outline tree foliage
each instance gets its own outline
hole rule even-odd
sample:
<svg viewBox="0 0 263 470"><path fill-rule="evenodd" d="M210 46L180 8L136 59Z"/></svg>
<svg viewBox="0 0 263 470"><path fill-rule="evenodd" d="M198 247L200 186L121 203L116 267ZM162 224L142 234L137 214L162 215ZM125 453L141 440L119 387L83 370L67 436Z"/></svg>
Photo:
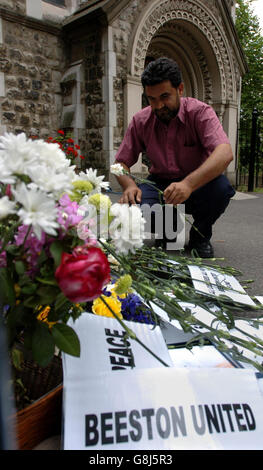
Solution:
<svg viewBox="0 0 263 470"><path fill-rule="evenodd" d="M249 72L244 75L242 82L241 107L240 126L240 150L241 164L245 165L247 162L249 151L252 117L252 111L256 108L258 112L258 132L261 128L262 133L263 121L262 117L263 111L263 37L261 31L258 17L253 12L253 0L237 0L236 21L236 28L249 68ZM260 140L257 144L258 152L260 152ZM262 149L262 141L261 146Z"/></svg>

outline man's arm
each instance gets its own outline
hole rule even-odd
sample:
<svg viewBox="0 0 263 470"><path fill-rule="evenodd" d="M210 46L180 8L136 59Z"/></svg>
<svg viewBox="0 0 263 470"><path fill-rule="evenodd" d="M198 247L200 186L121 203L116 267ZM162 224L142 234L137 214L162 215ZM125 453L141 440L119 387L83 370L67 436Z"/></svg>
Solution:
<svg viewBox="0 0 263 470"><path fill-rule="evenodd" d="M204 185L223 173L233 159L233 155L231 147L229 144L219 144L201 166L185 177L182 181L170 184L164 192L165 203L174 205L182 203L188 199L192 192Z"/></svg>
<svg viewBox="0 0 263 470"><path fill-rule="evenodd" d="M141 191L132 178L127 175L124 175L120 176L116 176L117 179L123 190L123 193L119 201L119 203L136 204L141 202L141 196L142 192ZM130 173L130 169L123 163L119 162L123 167L126 171Z"/></svg>

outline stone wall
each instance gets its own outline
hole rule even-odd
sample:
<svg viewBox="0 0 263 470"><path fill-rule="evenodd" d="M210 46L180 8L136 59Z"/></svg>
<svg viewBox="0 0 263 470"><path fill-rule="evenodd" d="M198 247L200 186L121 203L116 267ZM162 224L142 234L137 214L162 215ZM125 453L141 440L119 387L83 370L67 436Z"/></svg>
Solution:
<svg viewBox="0 0 263 470"><path fill-rule="evenodd" d="M135 23L141 12L149 2L149 0L132 0L121 12L112 25L113 31L114 48L116 55L116 77L114 81L114 98L116 102L117 116L117 125L114 131L114 145L116 150L118 149L123 137L125 129L124 108L124 88L127 77L130 72L127 68L127 56L129 51L129 47L134 31Z"/></svg>
<svg viewBox="0 0 263 470"><path fill-rule="evenodd" d="M81 86L80 104L84 107L84 122L82 128L79 132L79 144L81 148L81 152L85 157L85 166L97 169L99 174L104 174L107 160L103 150L103 129L105 126L105 103L103 100L103 78L105 71L105 62L102 44L103 36L103 28L98 20L90 21L86 20L83 22L70 24L62 29L66 43L67 57L66 69L70 71L76 62L81 65L83 73L83 82Z"/></svg>
<svg viewBox="0 0 263 470"><path fill-rule="evenodd" d="M65 59L64 46L61 34L61 28L28 18L25 14L25 0L16 1L5 0L0 2L0 18L2 34L0 46L0 72L3 84L0 99L0 131L17 132L23 131L28 135L35 135L44 138L51 134L55 136L60 124L61 108L61 94L60 83L61 75L65 67Z"/></svg>
<svg viewBox="0 0 263 470"><path fill-rule="evenodd" d="M105 125L105 105L103 101L103 90L102 79L104 72L104 58L102 53L101 34L96 27L88 26L89 33L85 40L84 58L85 68L85 92L86 140L85 145L86 155L85 153L87 166L91 166L98 169L100 173L105 171L105 159L103 153L103 128Z"/></svg>

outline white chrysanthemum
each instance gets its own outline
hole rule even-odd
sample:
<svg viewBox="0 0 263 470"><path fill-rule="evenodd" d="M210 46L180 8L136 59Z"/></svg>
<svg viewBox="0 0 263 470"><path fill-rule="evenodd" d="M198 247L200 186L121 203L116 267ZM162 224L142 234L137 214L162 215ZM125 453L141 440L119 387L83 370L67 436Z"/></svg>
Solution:
<svg viewBox="0 0 263 470"><path fill-rule="evenodd" d="M90 193L90 195L96 193L101 192L102 189L107 190L109 187L109 182L103 182L103 180L105 176L97 176L97 169L94 169L90 168L85 171L87 172L80 172L80 174L79 175L75 177L75 181L78 180L86 180L90 182L94 187L94 188Z"/></svg>
<svg viewBox="0 0 263 470"><path fill-rule="evenodd" d="M109 233L117 251L124 254L128 254L129 251L134 252L137 248L141 248L143 244L143 239L145 238L144 229L145 220L139 207L132 205L115 203L111 206L110 213L114 218L109 227Z"/></svg>
<svg viewBox="0 0 263 470"><path fill-rule="evenodd" d="M0 220L8 216L8 215L16 212L15 210L15 206L16 206L15 202L11 201L10 200L7 196L3 196L5 197L0 198Z"/></svg>
<svg viewBox="0 0 263 470"><path fill-rule="evenodd" d="M60 148L58 144L49 143L45 142L41 139L35 140L27 139L24 133L17 135L6 134L0 138L0 169L1 181L6 184L8 183L13 184L17 181L17 175L26 175L30 177L32 181L44 191L61 193L59 192L70 190L72 187L71 183L75 176L75 166L72 166L64 153Z"/></svg>
<svg viewBox="0 0 263 470"><path fill-rule="evenodd" d="M21 208L18 211L18 215L23 224L28 225L32 225L33 230L38 239L41 239L41 235L42 231L55 236L57 235L55 230L60 225L56 222L57 214L56 204L54 200L44 192L35 188L27 188L25 184L21 183L16 189L12 189L12 191L16 201L21 204Z"/></svg>
<svg viewBox="0 0 263 470"><path fill-rule="evenodd" d="M71 166L71 162L66 156L57 143L48 143L44 141L40 139L33 142L36 154L38 155L38 161L53 169L53 171L60 171ZM75 166L72 167L75 168Z"/></svg>
<svg viewBox="0 0 263 470"><path fill-rule="evenodd" d="M118 163L116 164L111 165L110 169L111 173L115 175L116 176L120 176L126 173L125 172L125 171L122 165Z"/></svg>
<svg viewBox="0 0 263 470"><path fill-rule="evenodd" d="M28 140L27 139L24 133L16 135L5 133L4 136L0 136L0 168L4 170L3 173L1 170L1 181L4 183L13 183L16 179L15 175L26 174L28 168L33 165L37 162L37 158L32 141Z"/></svg>
<svg viewBox="0 0 263 470"><path fill-rule="evenodd" d="M16 182L17 178L7 166L5 160L5 158L2 158L1 151L0 152L0 182L2 182L4 184L13 184Z"/></svg>
<svg viewBox="0 0 263 470"><path fill-rule="evenodd" d="M51 192L60 197L61 193L70 191L72 188L72 179L74 178L74 174L68 173L67 171L55 172L54 169L43 165L35 165L28 169L27 175L31 178L34 185L38 186L42 190L47 192Z"/></svg>

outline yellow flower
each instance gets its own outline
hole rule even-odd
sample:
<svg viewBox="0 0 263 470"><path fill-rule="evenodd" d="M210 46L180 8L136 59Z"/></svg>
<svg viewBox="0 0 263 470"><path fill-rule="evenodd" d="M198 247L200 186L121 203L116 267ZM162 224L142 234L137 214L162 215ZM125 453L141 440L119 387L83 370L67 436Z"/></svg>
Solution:
<svg viewBox="0 0 263 470"><path fill-rule="evenodd" d="M109 317L114 318L114 316L107 306L106 306L103 301L100 297L96 299L93 302L92 310L94 314ZM114 313L121 319L123 318L121 312L121 303L117 298L113 297L109 297L102 295L103 299L105 299L105 301L109 306Z"/></svg>
<svg viewBox="0 0 263 470"><path fill-rule="evenodd" d="M89 181L77 180L72 183L74 189L69 195L71 201L74 201L78 203L81 201L84 196L88 194L93 190L94 186Z"/></svg>
<svg viewBox="0 0 263 470"><path fill-rule="evenodd" d="M96 207L97 211L100 211L102 208L102 211L108 210L111 206L111 202L110 198L106 195L99 193L100 194L95 194L90 196L88 200L88 202Z"/></svg>
<svg viewBox="0 0 263 470"><path fill-rule="evenodd" d="M49 322L48 319L48 315L50 311L50 306L46 306L43 310L41 310L37 317L38 320L48 324L50 328L51 327L58 322ZM43 307L41 306L40 305L39 310Z"/></svg>

